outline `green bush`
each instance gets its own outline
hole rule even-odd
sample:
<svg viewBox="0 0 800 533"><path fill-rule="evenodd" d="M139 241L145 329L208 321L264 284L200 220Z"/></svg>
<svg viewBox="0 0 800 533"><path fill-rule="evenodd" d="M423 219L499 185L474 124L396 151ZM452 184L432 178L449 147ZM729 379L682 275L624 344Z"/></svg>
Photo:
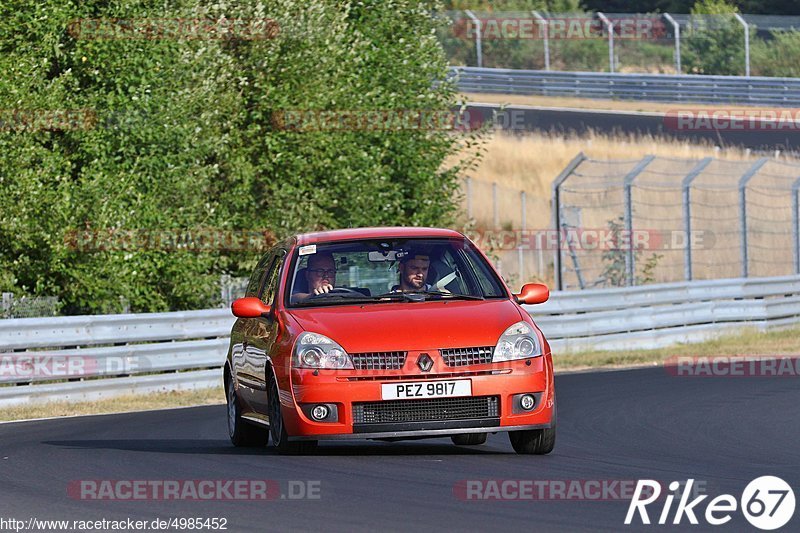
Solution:
<svg viewBox="0 0 800 533"><path fill-rule="evenodd" d="M753 43L751 50L752 70L753 75L762 76L787 77L800 77L800 32L794 31L777 31L772 33L772 40L759 40Z"/></svg>
<svg viewBox="0 0 800 533"><path fill-rule="evenodd" d="M430 5L401 0L350 3L279 0L236 7L205 1L158 2L147 0L119 3L54 0L8 0L0 6L0 106L10 118L0 132L0 291L59 296L70 313L116 312L128 304L133 312L206 307L215 303L217 281L222 274L247 275L260 252L197 253L140 249L88 252L70 246L70 231L91 230L270 229L278 238L302 230L385 224L442 225L453 220L457 167L443 172L442 162L459 140L447 131L395 131L297 132L281 130L272 119L281 111L303 109L323 110L448 109L454 102L454 88L444 81L447 62L435 35ZM76 19L184 18L217 21L222 19L272 18L281 26L275 39L79 39L67 30ZM47 113L57 110L86 110L93 118L82 127L50 130L24 125L12 112L19 109Z"/></svg>

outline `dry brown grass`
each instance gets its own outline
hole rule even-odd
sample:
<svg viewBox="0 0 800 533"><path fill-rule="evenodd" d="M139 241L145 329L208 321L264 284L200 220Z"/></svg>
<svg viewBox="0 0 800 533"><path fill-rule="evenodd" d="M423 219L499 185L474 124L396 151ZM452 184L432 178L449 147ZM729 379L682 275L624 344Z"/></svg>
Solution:
<svg viewBox="0 0 800 533"><path fill-rule="evenodd" d="M553 358L556 371L586 369L623 367L635 365L659 365L669 358L680 356L710 357L715 356L793 356L800 355L800 328L795 328L764 332L753 329L744 329L740 334L723 336L717 339L695 344L683 344L665 348L648 350L613 351L555 354Z"/></svg>
<svg viewBox="0 0 800 533"><path fill-rule="evenodd" d="M552 182L574 157L581 151L590 158L601 160L637 160L649 154L676 158L699 159L709 156L721 157L732 160L751 160L757 157L744 150L728 149L723 152L710 145L695 144L648 136L631 136L590 134L582 137L574 136L564 137L538 133L521 136L493 133L487 137L483 146L485 152L475 168L464 173L478 182L473 184L473 199L474 215L480 223L488 224L492 220L486 218L492 207L484 205L491 202L490 182L498 183L501 202L504 196L509 198L509 204L516 202L520 191L525 190L529 199L528 228L547 228L550 220L550 203ZM461 152L447 162L451 164L466 154ZM511 208L501 210L504 214L516 212Z"/></svg>
<svg viewBox="0 0 800 533"><path fill-rule="evenodd" d="M687 107L709 109L730 109L731 105L652 102L596 99L590 98L564 97L529 95L514 95L483 93L461 93L461 98L468 102L526 105L545 107L564 107L586 109L656 112L663 113L669 110ZM737 108L741 107L766 108L765 106L749 106L737 104Z"/></svg>
<svg viewBox="0 0 800 533"><path fill-rule="evenodd" d="M178 391L141 395L120 396L115 398L88 402L53 402L4 408L0 413L0 421L9 421L27 419L128 412L181 407L219 404L224 403L224 392L221 387L184 391Z"/></svg>

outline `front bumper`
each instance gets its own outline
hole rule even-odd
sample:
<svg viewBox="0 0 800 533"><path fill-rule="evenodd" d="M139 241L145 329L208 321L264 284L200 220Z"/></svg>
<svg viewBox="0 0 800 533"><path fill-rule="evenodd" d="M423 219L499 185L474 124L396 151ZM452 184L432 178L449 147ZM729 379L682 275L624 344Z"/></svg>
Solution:
<svg viewBox="0 0 800 533"><path fill-rule="evenodd" d="M509 431L549 428L553 414L553 390L552 367L549 356L542 356L524 360L509 362L500 365L490 364L467 366L449 369L437 368L427 374L384 371L318 371L291 369L291 404L284 395L282 413L290 440L397 438L434 437L465 433ZM371 423L364 423L353 407L379 403L386 406L394 402L427 402L435 399L403 400L382 400L381 385L385 383L450 380L467 378L471 383L471 398L495 398L494 409L479 416L460 418L430 416L423 420L404 420L390 416ZM336 405L338 420L334 422L316 422L305 414L300 406L320 403ZM514 406L512 398L521 393L533 393L539 400L531 411L520 413Z"/></svg>

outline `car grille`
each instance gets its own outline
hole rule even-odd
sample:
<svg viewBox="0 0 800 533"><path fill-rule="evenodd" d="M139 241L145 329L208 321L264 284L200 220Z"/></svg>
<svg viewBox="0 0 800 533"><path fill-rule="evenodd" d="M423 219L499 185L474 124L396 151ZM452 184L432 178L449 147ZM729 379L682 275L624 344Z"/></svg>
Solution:
<svg viewBox="0 0 800 533"><path fill-rule="evenodd" d="M441 398L414 400L399 400L353 403L353 424L369 424L392 423L495 418L499 417L499 396L489 396L487 397L473 397Z"/></svg>
<svg viewBox="0 0 800 533"><path fill-rule="evenodd" d="M444 361L446 365L452 367L465 366L469 365L491 363L494 350L494 346L487 346L483 347L453 348L439 350Z"/></svg>
<svg viewBox="0 0 800 533"><path fill-rule="evenodd" d="M404 366L407 352L403 351L393 351L389 352L374 352L350 354L355 369L364 370L395 370L400 369Z"/></svg>

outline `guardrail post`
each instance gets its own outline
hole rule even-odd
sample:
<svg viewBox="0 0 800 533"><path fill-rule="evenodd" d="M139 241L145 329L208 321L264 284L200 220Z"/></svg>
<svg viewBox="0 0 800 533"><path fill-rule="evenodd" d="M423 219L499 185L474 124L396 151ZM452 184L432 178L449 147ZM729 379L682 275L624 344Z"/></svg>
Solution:
<svg viewBox="0 0 800 533"><path fill-rule="evenodd" d="M471 10L466 10L465 12L470 18L476 26L475 42L476 44L477 68L482 68L482 39L481 35L482 31L482 25L480 21L474 14Z"/></svg>
<svg viewBox="0 0 800 533"><path fill-rule="evenodd" d="M746 186L749 181L767 162L768 158L761 158L755 162L741 177L739 181L740 209L741 237L741 250L742 272L742 277L748 277L748 238L746 208Z"/></svg>
<svg viewBox="0 0 800 533"><path fill-rule="evenodd" d="M552 206L553 230L555 233L556 248L554 251L554 281L556 290L563 290L563 277L562 272L561 249L560 187L583 161L588 158L581 151L555 179L552 186ZM540 246L544 246L547 241L547 234L540 242Z"/></svg>
<svg viewBox="0 0 800 533"><path fill-rule="evenodd" d="M792 184L792 232L793 238L794 260L795 273L800 275L800 211L798 203L798 192L800 192L800 177Z"/></svg>
<svg viewBox="0 0 800 533"><path fill-rule="evenodd" d="M539 25L542 32L544 48L544 54L545 70L548 71L550 70L550 61L549 38L549 29L547 21L538 11L534 10L531 12L536 19Z"/></svg>
<svg viewBox="0 0 800 533"><path fill-rule="evenodd" d="M750 52L749 29L749 25L742 16L738 13L734 13L734 17L740 22L744 29L745 40L744 44L745 48L745 76L750 78Z"/></svg>
<svg viewBox="0 0 800 533"><path fill-rule="evenodd" d="M682 180L683 210L684 227L686 242L686 246L684 256L684 261L685 281L692 281L692 259L691 216L691 205L690 192L691 184L694 180L711 162L714 158L706 157L699 162Z"/></svg>
<svg viewBox="0 0 800 533"><path fill-rule="evenodd" d="M668 13L664 13L663 15L666 20L672 25L674 34L675 49L674 54L675 60L676 74L681 75L681 59L680 26L678 22Z"/></svg>
<svg viewBox="0 0 800 533"><path fill-rule="evenodd" d="M656 157L652 155L648 155L634 167L632 171L625 176L624 181L624 216L625 228L628 239L628 246L625 263L626 265L626 286L633 286L635 283L635 261L632 216L632 187L635 179Z"/></svg>
<svg viewBox="0 0 800 533"><path fill-rule="evenodd" d="M614 49L614 25L603 13L598 11L597 15L606 27L608 34L609 60L610 72L615 73Z"/></svg>

